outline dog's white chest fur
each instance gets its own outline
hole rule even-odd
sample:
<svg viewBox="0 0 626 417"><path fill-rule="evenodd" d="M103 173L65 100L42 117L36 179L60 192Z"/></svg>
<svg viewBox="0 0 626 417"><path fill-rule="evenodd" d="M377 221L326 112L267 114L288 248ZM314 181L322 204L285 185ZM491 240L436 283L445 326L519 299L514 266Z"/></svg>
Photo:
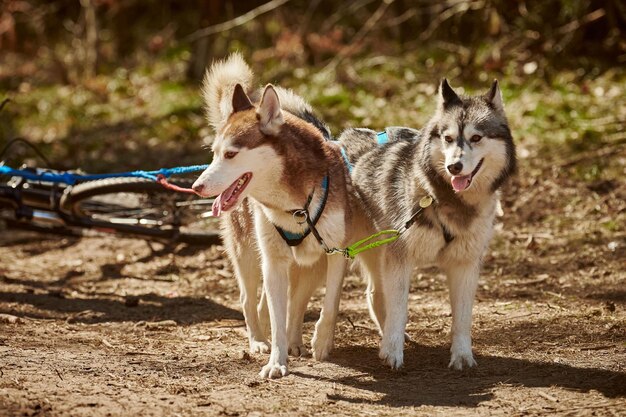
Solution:
<svg viewBox="0 0 626 417"><path fill-rule="evenodd" d="M493 227L497 200L495 198L478 208L476 217L472 219L471 223L465 227L452 226L455 224L448 221L450 232L454 237L453 241L448 244L445 249L438 254L437 261L439 265L446 264L452 262L461 262L473 259L480 259L484 253L493 234Z"/></svg>
<svg viewBox="0 0 626 417"><path fill-rule="evenodd" d="M437 256L441 249L445 247L446 242L439 228L417 227L414 226L414 230L409 230L407 234L407 247L411 250L410 255L418 265L431 264L436 262Z"/></svg>
<svg viewBox="0 0 626 417"><path fill-rule="evenodd" d="M291 247L291 252L294 260L298 265L303 266L310 266L316 263L323 254L319 244L311 233L301 244L297 246Z"/></svg>
<svg viewBox="0 0 626 417"><path fill-rule="evenodd" d="M329 248L344 248L346 231L343 211L335 210L329 210L324 215L323 220L316 225L316 229L320 236ZM304 241L298 246L291 248L295 262L303 266L308 266L312 265L319 260L320 255L326 256L321 245L311 232Z"/></svg>
<svg viewBox="0 0 626 417"><path fill-rule="evenodd" d="M451 262L461 262L471 259L477 259L482 256L492 236L495 213L495 200L480 208L477 215L468 226L464 227L455 226L454 220L445 214L439 214L439 222L433 227L419 226L407 233L407 247L411 248L410 254L418 265L436 265L441 266ZM446 241L441 224L445 224L453 239L450 243Z"/></svg>
<svg viewBox="0 0 626 417"><path fill-rule="evenodd" d="M343 248L346 244L345 239L346 233L345 214L343 210L333 210L327 207L315 227L320 236L329 248ZM316 238L313 233L309 233L307 237L298 245L290 247L290 252L292 256L292 260L299 265L304 266L310 266L316 263L321 257L326 255L320 243ZM306 224L298 225L295 221L292 215L262 208L261 208L270 222L284 230L294 233L304 233L308 227ZM272 239L279 239L278 234L274 229Z"/></svg>

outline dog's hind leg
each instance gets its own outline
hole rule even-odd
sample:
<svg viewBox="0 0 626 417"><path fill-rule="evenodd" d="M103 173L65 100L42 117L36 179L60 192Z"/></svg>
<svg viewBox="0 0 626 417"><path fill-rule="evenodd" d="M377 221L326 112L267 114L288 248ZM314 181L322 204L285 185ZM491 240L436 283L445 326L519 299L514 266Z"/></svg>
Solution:
<svg viewBox="0 0 626 417"><path fill-rule="evenodd" d="M463 264L455 264L446 268L446 272L450 293L452 317L451 340L451 360L448 366L459 371L465 367L472 367L477 365L472 353L471 331L473 303L477 287L479 275L479 262Z"/></svg>
<svg viewBox="0 0 626 417"><path fill-rule="evenodd" d="M261 285L261 294L257 308L258 319L259 327L260 331L264 338L264 339L268 340L270 335L271 329L270 322L269 311L265 289L263 285Z"/></svg>
<svg viewBox="0 0 626 417"><path fill-rule="evenodd" d="M287 332L289 343L289 353L294 356L309 356L309 351L304 345L302 337L302 329L307 306L313 292L319 284L319 262L312 267L296 266L291 267L289 291Z"/></svg>
<svg viewBox="0 0 626 417"><path fill-rule="evenodd" d="M377 327L379 335L383 336L383 329L385 318L384 296L383 292L382 281L383 277L380 271L380 254L364 253L359 255L368 279L368 284L366 292L366 296L368 304L368 309L372 320ZM406 342L412 341L410 337L406 332L404 338Z"/></svg>
<svg viewBox="0 0 626 417"><path fill-rule="evenodd" d="M316 324L315 333L312 340L313 355L315 359L321 361L327 359L334 346L334 333L340 300L342 286L347 264L346 258L338 256L328 256L327 261L326 286L323 307L320 318Z"/></svg>
<svg viewBox="0 0 626 417"><path fill-rule="evenodd" d="M258 259L258 255L255 249L250 247L245 247L240 250L237 259L233 259L233 264L239 284L240 292L240 299L248 333L249 343L249 348L251 353L269 353L270 347L267 341L267 334L260 325L257 310L257 294L259 286L261 282L261 269ZM262 297L260 304L265 302Z"/></svg>
<svg viewBox="0 0 626 417"><path fill-rule="evenodd" d="M254 234L254 227L253 218L248 205L248 200L243 200L242 209L221 217L220 223L225 249L233 267L240 291L240 300L245 320L249 342L250 353L262 353L269 352L270 347L267 341L268 332L263 330L259 323L259 317L257 310L258 289L262 278L262 273L258 251L258 242Z"/></svg>
<svg viewBox="0 0 626 417"><path fill-rule="evenodd" d="M403 364L403 350L405 338L405 331L407 319L408 295L410 279L411 266L406 262L398 260L403 258L391 258L388 250L385 256L384 261L384 267L385 275L382 280L382 285L385 309L385 318L383 326L383 335L379 355L392 369L400 368Z"/></svg>
<svg viewBox="0 0 626 417"><path fill-rule="evenodd" d="M380 269L380 257L378 253L369 252L365 252L359 255L359 259L363 266L364 271L367 276L368 284L366 292L366 296L368 304L368 309L372 320L377 327L381 336L385 319L384 300L382 288L382 283ZM384 251L383 247L377 251Z"/></svg>

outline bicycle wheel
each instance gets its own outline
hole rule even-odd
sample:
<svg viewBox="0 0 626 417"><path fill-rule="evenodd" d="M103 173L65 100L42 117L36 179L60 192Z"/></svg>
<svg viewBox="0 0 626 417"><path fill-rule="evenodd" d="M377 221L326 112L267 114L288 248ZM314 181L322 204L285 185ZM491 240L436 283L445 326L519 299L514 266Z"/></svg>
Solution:
<svg viewBox="0 0 626 417"><path fill-rule="evenodd" d="M68 188L60 200L60 209L67 214L66 221L72 224L104 231L138 235L158 239L165 239L194 244L210 245L220 243L217 220L207 215L211 210L212 199L201 199L193 195L173 192L148 179L138 178L113 178L82 183ZM175 182L178 186L187 187L192 185L192 180L182 179Z"/></svg>

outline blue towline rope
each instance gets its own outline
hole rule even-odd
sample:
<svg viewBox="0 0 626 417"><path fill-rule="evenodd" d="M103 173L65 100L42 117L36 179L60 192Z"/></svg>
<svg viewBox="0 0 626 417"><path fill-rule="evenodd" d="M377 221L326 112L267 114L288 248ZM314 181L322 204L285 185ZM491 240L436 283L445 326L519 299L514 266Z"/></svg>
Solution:
<svg viewBox="0 0 626 417"><path fill-rule="evenodd" d="M129 172L102 174L76 174L67 172L61 173L44 172L40 173L35 173L30 171L14 169L7 166L0 166L0 175L10 175L22 177L34 181L43 181L73 185L77 182L82 181L90 181L109 178L132 177L144 178L156 181L158 175L168 176L195 172L204 170L210 165L195 165L169 168L162 168L158 170L148 171L139 170Z"/></svg>
<svg viewBox="0 0 626 417"><path fill-rule="evenodd" d="M90 181L109 178L132 177L144 178L156 181L158 175L162 175L166 177L205 170L210 165L195 165L191 166L187 166L168 168L162 168L158 170L147 171L139 170L128 172L101 174L76 174L67 172L61 173L44 172L40 173L35 173L30 171L14 169L7 166L0 166L0 175L10 175L22 177L34 181L42 181L72 185L80 181ZM377 141L380 146L388 142L388 137L385 131L377 133ZM344 148L342 147L341 152L349 171L352 172L352 166Z"/></svg>

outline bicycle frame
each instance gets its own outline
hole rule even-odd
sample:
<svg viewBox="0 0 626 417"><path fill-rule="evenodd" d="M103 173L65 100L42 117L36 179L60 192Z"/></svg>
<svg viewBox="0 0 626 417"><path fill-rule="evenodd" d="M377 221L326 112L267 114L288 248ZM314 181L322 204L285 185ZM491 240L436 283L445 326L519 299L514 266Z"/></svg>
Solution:
<svg viewBox="0 0 626 417"><path fill-rule="evenodd" d="M121 221L115 223L79 216L63 211L60 206L60 200L64 193L71 190L71 186L66 186L54 183L37 182L18 177L13 177L6 183L0 183L0 220L4 220L9 228L20 229L68 235L84 235L84 229L110 234L120 234L166 241L184 241L188 243L196 243L215 244L221 242L217 234L194 238L190 235L186 235L181 239L180 232L177 228L145 227L139 227L143 220L130 219L126 222Z"/></svg>

